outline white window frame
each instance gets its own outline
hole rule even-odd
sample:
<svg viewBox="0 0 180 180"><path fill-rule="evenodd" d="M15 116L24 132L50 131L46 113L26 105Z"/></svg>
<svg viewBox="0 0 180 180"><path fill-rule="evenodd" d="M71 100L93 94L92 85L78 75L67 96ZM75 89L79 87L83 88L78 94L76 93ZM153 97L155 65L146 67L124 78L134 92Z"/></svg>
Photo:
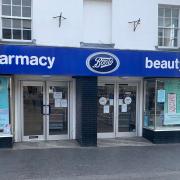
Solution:
<svg viewBox="0 0 180 180"><path fill-rule="evenodd" d="M33 0L31 0L31 17L22 17L22 14L21 14L21 17L17 16L12 16L12 3L11 6L11 16L2 15L2 0L0 0L0 13L1 11L0 17L1 15L0 22L0 28L1 26L0 33L0 41L5 42L18 42L25 43L29 43L33 42L33 33L32 28L33 30L32 25L32 19L33 13L32 15ZM3 37L2 28L3 30L2 23L2 19L4 18L8 18L12 20L13 19L26 20L30 20L31 22L31 40L17 39L4 39ZM21 13L22 13L22 4L21 6ZM23 30L22 26L21 29L22 30ZM11 30L13 29L12 27ZM29 7L28 5L27 7ZM12 36L12 33L11 34ZM23 36L22 37L23 39Z"/></svg>
<svg viewBox="0 0 180 180"><path fill-rule="evenodd" d="M171 5L167 5L159 4L158 7L158 27L157 29L158 33L157 31L158 37L157 35L158 39L157 41L158 41L157 45L158 43L157 47L159 48L166 49L179 49L180 47L180 6ZM159 9L161 8L165 8L163 9L167 8L174 9L179 9L178 25L178 28L173 28L178 30L177 42L177 46L160 46L159 43L159 28L166 29L166 28L169 29L174 29L172 28L171 28L163 26L161 26L163 27L159 26ZM172 13L171 15L171 22L172 20ZM164 35L162 37L164 40Z"/></svg>

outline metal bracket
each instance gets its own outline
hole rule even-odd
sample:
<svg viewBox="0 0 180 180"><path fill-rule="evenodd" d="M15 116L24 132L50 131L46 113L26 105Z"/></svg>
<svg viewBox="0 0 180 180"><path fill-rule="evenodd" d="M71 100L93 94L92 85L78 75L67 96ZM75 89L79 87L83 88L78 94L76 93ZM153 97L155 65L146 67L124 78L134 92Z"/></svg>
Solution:
<svg viewBox="0 0 180 180"><path fill-rule="evenodd" d="M141 21L140 17L138 20L129 22L127 22L132 24L132 22L134 27L133 28L134 33L135 32L137 28Z"/></svg>
<svg viewBox="0 0 180 180"><path fill-rule="evenodd" d="M62 16L62 11L59 16L52 17L55 18L59 18L59 29L61 26L62 20L68 19Z"/></svg>

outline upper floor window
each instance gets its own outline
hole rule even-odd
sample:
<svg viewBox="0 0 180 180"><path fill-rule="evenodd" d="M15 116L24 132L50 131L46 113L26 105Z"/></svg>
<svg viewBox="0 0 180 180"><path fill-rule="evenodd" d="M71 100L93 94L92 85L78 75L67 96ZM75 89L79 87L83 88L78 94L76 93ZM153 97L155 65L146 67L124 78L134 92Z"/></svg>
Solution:
<svg viewBox="0 0 180 180"><path fill-rule="evenodd" d="M177 7L171 7L167 6L163 7L160 6L158 10L158 46L171 47L178 47L180 44L179 45L180 39L179 34L180 22L179 24L180 16L180 9Z"/></svg>
<svg viewBox="0 0 180 180"><path fill-rule="evenodd" d="M12 40L31 40L31 31L32 33L31 26L31 0L2 0L2 37L3 39Z"/></svg>

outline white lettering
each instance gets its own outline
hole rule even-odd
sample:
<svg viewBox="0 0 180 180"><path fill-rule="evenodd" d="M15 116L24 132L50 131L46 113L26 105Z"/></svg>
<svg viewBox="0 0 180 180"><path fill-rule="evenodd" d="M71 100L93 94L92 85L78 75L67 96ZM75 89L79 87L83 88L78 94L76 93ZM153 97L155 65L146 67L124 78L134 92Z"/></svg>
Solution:
<svg viewBox="0 0 180 180"><path fill-rule="evenodd" d="M174 60L151 60L147 57L146 56L145 64L145 68L149 69L153 68L157 69L161 68L162 69L178 69L179 71L180 67L179 65L180 61L178 59Z"/></svg>
<svg viewBox="0 0 180 180"><path fill-rule="evenodd" d="M52 68L55 61L55 57L52 57L52 60L51 57L46 58L48 59L49 65L47 66L49 70L50 69Z"/></svg>
<svg viewBox="0 0 180 180"><path fill-rule="evenodd" d="M47 59L47 58L43 56L39 58L39 64L42 66L47 66L47 61L46 63Z"/></svg>
<svg viewBox="0 0 180 180"><path fill-rule="evenodd" d="M153 63L151 59L150 61L147 56L146 58L146 63L145 67L148 68L152 68L153 67Z"/></svg>
<svg viewBox="0 0 180 180"><path fill-rule="evenodd" d="M55 57L51 57L41 56L40 57L36 56L30 56L24 55L26 56L20 55L0 55L0 65L9 65L13 64L17 65L38 66L44 66L48 68L49 69L51 69L53 66L55 61Z"/></svg>
<svg viewBox="0 0 180 180"><path fill-rule="evenodd" d="M5 55L0 55L0 64L8 64L8 57Z"/></svg>
<svg viewBox="0 0 180 180"><path fill-rule="evenodd" d="M102 57L98 57L95 59L96 63L93 67L94 68L103 68L109 66L111 66L113 63L113 58L106 58Z"/></svg>

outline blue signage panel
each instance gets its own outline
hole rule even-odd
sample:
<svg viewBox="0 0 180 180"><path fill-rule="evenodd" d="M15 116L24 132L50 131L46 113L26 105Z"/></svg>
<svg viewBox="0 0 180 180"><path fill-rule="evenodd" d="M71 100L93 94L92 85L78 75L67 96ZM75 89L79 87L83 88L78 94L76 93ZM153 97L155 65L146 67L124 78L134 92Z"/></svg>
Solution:
<svg viewBox="0 0 180 180"><path fill-rule="evenodd" d="M171 52L149 51L120 50L114 49L97 49L79 48L51 47L29 46L1 45L0 48L0 74L21 74L44 75L57 75L80 76L129 76L152 77L180 77L180 52Z"/></svg>

